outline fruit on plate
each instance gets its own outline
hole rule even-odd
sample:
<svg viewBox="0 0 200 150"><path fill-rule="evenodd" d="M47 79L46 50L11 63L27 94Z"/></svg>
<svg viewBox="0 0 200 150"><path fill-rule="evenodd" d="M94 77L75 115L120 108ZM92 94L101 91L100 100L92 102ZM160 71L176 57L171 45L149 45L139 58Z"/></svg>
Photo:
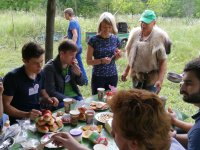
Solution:
<svg viewBox="0 0 200 150"><path fill-rule="evenodd" d="M48 113L52 115L52 112L49 110L44 110L43 112L42 110L42 115L44 115Z"/></svg>
<svg viewBox="0 0 200 150"><path fill-rule="evenodd" d="M42 133L53 132L57 131L57 130L63 126L62 120L59 118L54 118L52 115L51 111L47 110L49 111L46 111L46 113L43 113L43 115L39 117L36 121L36 127L38 131Z"/></svg>

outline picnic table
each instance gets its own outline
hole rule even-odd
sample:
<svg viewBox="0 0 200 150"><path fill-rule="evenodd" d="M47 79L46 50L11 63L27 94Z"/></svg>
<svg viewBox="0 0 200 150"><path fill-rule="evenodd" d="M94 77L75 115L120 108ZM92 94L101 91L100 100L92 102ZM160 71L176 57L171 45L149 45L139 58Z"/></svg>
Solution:
<svg viewBox="0 0 200 150"><path fill-rule="evenodd" d="M118 150L117 146L116 145L112 136L106 131L104 127L103 128L101 133L102 137L106 137L108 140L108 150ZM60 132L68 132L72 129L74 128L78 128L87 124L83 121L79 121L78 125L75 127L71 127L71 125L70 124L64 125ZM41 133L37 132L37 131L33 133L33 132L28 130L27 132L28 134L28 141L31 138L38 139L40 142L41 137L45 134ZM81 145L82 144L83 144L87 146L88 148L92 149L94 145L94 144L87 139L84 139L83 137ZM87 105L88 104L92 101L98 101L98 99L97 95L95 95L85 99L84 101ZM22 147L19 143L15 143L11 148L11 150L18 150L22 149ZM72 110L73 109L74 109L77 103L78 102L76 102L71 105ZM64 150L64 148L52 148L55 150ZM99 124L99 122L94 119L94 124ZM96 111L95 114L101 113L103 111ZM62 109L56 110L59 111L64 111L64 108L60 108ZM51 149L49 148L45 148L45 150ZM110 111L108 109L104 111L108 111L106 112Z"/></svg>

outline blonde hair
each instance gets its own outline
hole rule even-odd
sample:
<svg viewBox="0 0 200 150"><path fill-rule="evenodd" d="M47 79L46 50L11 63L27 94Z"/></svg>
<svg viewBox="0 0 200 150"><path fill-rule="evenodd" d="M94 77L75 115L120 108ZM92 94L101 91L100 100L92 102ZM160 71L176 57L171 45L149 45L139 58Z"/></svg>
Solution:
<svg viewBox="0 0 200 150"><path fill-rule="evenodd" d="M100 29L102 21L103 22L104 22L110 25L112 25L112 29L113 29L112 33L115 34L119 33L118 32L118 30L116 24L115 18L112 14L108 12L103 12L105 13L102 13L98 21L98 33L100 33L101 29Z"/></svg>

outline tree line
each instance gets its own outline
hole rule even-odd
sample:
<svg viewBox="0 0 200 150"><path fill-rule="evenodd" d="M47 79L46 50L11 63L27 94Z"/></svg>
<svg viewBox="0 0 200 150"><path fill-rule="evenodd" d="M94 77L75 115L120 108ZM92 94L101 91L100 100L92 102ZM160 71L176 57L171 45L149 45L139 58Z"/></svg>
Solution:
<svg viewBox="0 0 200 150"><path fill-rule="evenodd" d="M61 13L67 7L72 7L75 11L77 16L88 17L86 18L98 16L101 12L108 11L113 13L128 14L140 14L145 9L153 9L159 16L168 17L192 17L199 18L200 16L200 0L108 0L56 0L57 13ZM6 10L8 9L26 11L32 11L36 10L37 11L46 10L47 0L1 0L0 3L0 10Z"/></svg>

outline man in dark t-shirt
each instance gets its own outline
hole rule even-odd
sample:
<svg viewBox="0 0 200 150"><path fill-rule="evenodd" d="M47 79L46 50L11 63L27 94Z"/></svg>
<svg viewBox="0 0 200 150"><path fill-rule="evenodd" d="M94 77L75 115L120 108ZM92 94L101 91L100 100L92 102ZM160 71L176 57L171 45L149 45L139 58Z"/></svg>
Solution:
<svg viewBox="0 0 200 150"><path fill-rule="evenodd" d="M9 115L11 124L15 123L16 119L29 118L33 120L38 117L41 113L40 108L40 100L39 102L40 96L43 102L51 104L54 106L58 106L58 102L57 98L53 97L49 97L49 96L44 88L44 76L42 72L41 71L43 63L44 57L44 49L39 45L32 42L25 44L22 49L22 57L24 64L24 65L11 71L5 75L3 83L4 87L3 98L4 108L5 112Z"/></svg>

